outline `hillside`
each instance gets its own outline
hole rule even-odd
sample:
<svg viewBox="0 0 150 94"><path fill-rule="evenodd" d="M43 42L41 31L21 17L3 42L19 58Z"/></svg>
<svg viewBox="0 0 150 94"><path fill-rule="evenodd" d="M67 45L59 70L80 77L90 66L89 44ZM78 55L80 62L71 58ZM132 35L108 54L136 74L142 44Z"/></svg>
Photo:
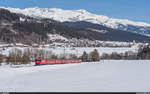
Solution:
<svg viewBox="0 0 150 94"><path fill-rule="evenodd" d="M48 38L47 34L52 33L58 33L68 38L73 38L71 37L80 38L84 38L93 39L95 38L87 34L86 32L90 32L88 30L84 30L80 29L71 28L62 24L62 23L49 19L38 19L27 16L20 14L12 13L7 10L1 9L0 10L0 37L2 42L7 42L9 43L18 42L30 44L35 43L39 43L43 41L46 42L50 42L50 40L47 40ZM93 32L92 34L94 34Z"/></svg>
<svg viewBox="0 0 150 94"><path fill-rule="evenodd" d="M135 40L141 42L148 42L150 40L149 37L145 36L135 33L127 31L115 29L110 28L102 25L90 23L91 22L82 21L78 21L80 22L63 22L64 24L71 27L83 29L90 30L92 31L102 33L100 34L104 36L110 41L129 41L127 42ZM144 39L144 40L142 39L143 37Z"/></svg>
<svg viewBox="0 0 150 94"><path fill-rule="evenodd" d="M24 14L30 16L37 18L48 18L56 20L61 22L65 22L67 21L72 22L76 22L83 21L90 22L90 23L102 25L110 28L122 30L131 32L140 34L149 36L150 34L150 24L142 22L137 22L126 19L118 19L109 17L102 15L91 13L86 10L82 9L76 10L65 10L57 8L41 8L37 7L21 9L17 8L10 8L2 7L9 10L11 11L11 12Z"/></svg>
<svg viewBox="0 0 150 94"><path fill-rule="evenodd" d="M79 26L71 26L71 24L78 24L78 22L72 23L64 23L56 21L51 19L45 18L35 18L21 14L13 13L5 9L0 8L0 42L13 43L19 43L28 44L30 45L34 43L42 44L43 43L51 43L51 40L50 40L48 35L51 34L58 34L68 39L76 38L77 39L87 39L95 41L95 40L110 41L131 41L135 40L141 42L150 42L150 37L148 37L141 35L129 32L123 32L125 31L109 28L101 25L95 24L97 25L86 22L84 23L86 24L82 24L83 28L78 25ZM94 30L90 29L87 29L88 26L89 28L93 25L99 28L97 29L100 30L104 31L105 29L106 33L98 32Z"/></svg>

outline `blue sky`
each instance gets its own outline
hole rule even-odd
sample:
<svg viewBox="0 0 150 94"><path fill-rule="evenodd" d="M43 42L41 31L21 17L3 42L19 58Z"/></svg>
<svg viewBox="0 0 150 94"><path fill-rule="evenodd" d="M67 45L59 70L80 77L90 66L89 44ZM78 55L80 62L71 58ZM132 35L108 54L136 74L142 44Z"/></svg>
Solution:
<svg viewBox="0 0 150 94"><path fill-rule="evenodd" d="M33 7L37 6L43 8L54 8L71 9L84 9L88 11L93 13L100 14L111 17L116 18L127 19L135 21L140 21L150 23L150 0L0 0L0 6L10 7L17 8L26 8Z"/></svg>

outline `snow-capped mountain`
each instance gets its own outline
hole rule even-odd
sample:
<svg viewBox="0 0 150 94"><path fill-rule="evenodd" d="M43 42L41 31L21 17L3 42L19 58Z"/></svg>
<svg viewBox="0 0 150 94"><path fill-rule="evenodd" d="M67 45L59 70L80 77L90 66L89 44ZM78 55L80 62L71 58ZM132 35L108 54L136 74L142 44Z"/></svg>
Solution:
<svg viewBox="0 0 150 94"><path fill-rule="evenodd" d="M87 39L93 41L97 40L104 41L115 41L130 42L134 41L141 42L150 42L150 37L138 34L117 29L113 29L99 24L95 24L88 22L84 21L70 22L60 22L50 19L40 18L40 19L25 15L16 13L13 13L6 9L0 8L0 42L13 43L22 43L30 45L34 43L39 43L37 44L46 43L52 43L53 41L62 42L66 42L66 40L69 40L73 38L81 40ZM85 44L87 44L86 41Z"/></svg>
<svg viewBox="0 0 150 94"><path fill-rule="evenodd" d="M106 16L93 14L83 9L77 10L64 10L56 8L37 8L39 7L29 8L21 9L17 8L13 8L7 7L9 8L1 7L9 10L12 12L16 13L20 13L26 15L38 18L49 18L62 22L71 22L84 21L96 24L98 24L109 27L114 29L118 29L126 31L130 31L136 33L147 35L150 35L150 24L142 22L136 22L125 19L117 19L111 18Z"/></svg>

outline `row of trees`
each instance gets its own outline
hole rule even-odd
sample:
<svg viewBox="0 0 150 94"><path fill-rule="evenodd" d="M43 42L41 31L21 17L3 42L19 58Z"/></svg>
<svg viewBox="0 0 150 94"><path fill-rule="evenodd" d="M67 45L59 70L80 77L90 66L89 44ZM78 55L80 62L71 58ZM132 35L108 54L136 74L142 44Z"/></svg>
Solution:
<svg viewBox="0 0 150 94"><path fill-rule="evenodd" d="M101 57L101 59L106 59L110 60L108 59L121 60L136 60L137 59L137 55L135 54L128 54L131 52L119 53L121 54L114 52L110 54L104 53Z"/></svg>
<svg viewBox="0 0 150 94"><path fill-rule="evenodd" d="M121 59L125 60L129 60L144 59L150 59L150 46L145 46L147 47L143 47L139 49L138 53L135 53L130 51L123 53L119 54L117 53L107 54L105 53L101 56L100 56L98 51L95 48L93 52L88 53L84 51L82 55L83 56L78 57L74 54L65 54L55 55L52 51L48 50L36 49L30 49L28 48L24 50L19 49L15 49L10 51L8 56L7 56L0 54L0 65L2 62L6 62L8 64L27 64L35 60L35 58L41 57L43 59L56 59L54 58L59 59L80 59L84 62L99 61L101 60L99 59L112 59L121 60Z"/></svg>
<svg viewBox="0 0 150 94"><path fill-rule="evenodd" d="M139 50L138 55L137 53L137 58L140 59L150 59L150 45L148 45L144 47L140 47Z"/></svg>
<svg viewBox="0 0 150 94"><path fill-rule="evenodd" d="M78 57L74 54L67 54L67 53L56 55L53 53L51 52L53 51L38 49L28 49L30 48L23 50L19 49L15 49L10 51L8 56L0 55L0 63L5 62L8 64L18 65L21 64L27 64L35 60L35 58L38 58L39 57L43 59L80 59L85 62L95 61L99 61L100 59L100 57L98 51L96 49L90 53L88 54L85 52L83 52L83 55L79 57Z"/></svg>
<svg viewBox="0 0 150 94"><path fill-rule="evenodd" d="M98 52L95 48L95 50L89 53L89 54L84 51L82 56L79 58L84 62L96 61L100 61L100 57Z"/></svg>
<svg viewBox="0 0 150 94"><path fill-rule="evenodd" d="M0 54L0 65L2 62L6 62L8 64L12 64L16 65L21 64L27 64L31 62L34 62L35 58L38 58L39 57L43 59L80 59L74 54L61 54L57 55L53 53L53 52L49 50L35 49L30 49L28 48L24 50L18 49L14 49L9 52L8 56L3 56L5 55Z"/></svg>
<svg viewBox="0 0 150 94"><path fill-rule="evenodd" d="M137 53L131 51L127 51L124 53L118 53L114 52L110 54L104 53L103 52L102 56L99 56L99 54L97 50L96 49L90 53L88 54L85 52L83 52L83 55L79 58L83 61L86 62L95 61L99 61L101 59L107 59L122 60L135 60L144 59L142 60L150 59L150 45L146 45L148 46L140 47L138 53Z"/></svg>
<svg viewBox="0 0 150 94"><path fill-rule="evenodd" d="M34 61L35 58L40 57L47 57L45 56L49 57L47 56L55 57L53 56L51 51L46 51L38 49L30 49L28 48L24 50L18 49L14 49L9 52L8 56L5 56L1 55L0 58L1 56L0 61L1 62L6 62L8 64L15 64L13 65L22 64L27 64L33 61Z"/></svg>
<svg viewBox="0 0 150 94"><path fill-rule="evenodd" d="M150 59L150 45L146 45L148 46L141 47L139 48L138 53L135 53L131 51L128 51L124 53L119 53L121 54L117 53L108 54L104 53L101 57L101 59L112 59L121 60L119 59L128 60L137 60L141 59L146 60Z"/></svg>

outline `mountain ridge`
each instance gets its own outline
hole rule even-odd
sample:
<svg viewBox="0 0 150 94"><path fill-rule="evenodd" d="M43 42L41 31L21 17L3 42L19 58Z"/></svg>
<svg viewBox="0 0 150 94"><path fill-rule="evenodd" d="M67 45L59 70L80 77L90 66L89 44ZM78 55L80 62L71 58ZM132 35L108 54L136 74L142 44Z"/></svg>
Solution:
<svg viewBox="0 0 150 94"><path fill-rule="evenodd" d="M58 8L38 8L40 7L26 8L22 9L18 8L4 7L0 7L1 8L7 9L11 11L12 12L14 12L26 14L29 16L34 15L34 14L35 12L35 11L39 10L37 11L45 13L43 12L58 12L56 11L60 12L64 12L62 13L67 12L75 12L73 13L77 12L82 14L86 13L84 14L88 14L94 16L101 16L101 18L109 19L110 20L114 20L115 22L115 20L119 22L119 21L124 23L121 24L125 24L123 25L128 24L134 25L132 24L134 24L138 26L150 26L150 24L145 22L134 21L126 19L119 19L106 16L98 14L91 13L84 9L72 10L65 10ZM68 20L66 19L62 20L64 19L60 20L59 21L63 22ZM34 12L34 13L29 14L28 14L29 13L30 11L33 12ZM44 17L43 14L39 15L42 17ZM25 13L25 10L27 12L29 12L27 13ZM58 19L53 19L56 20ZM47 18L49 18L48 16Z"/></svg>
<svg viewBox="0 0 150 94"><path fill-rule="evenodd" d="M1 9L0 7L0 42L15 43L31 44L36 43L40 44L43 42L47 43L51 43L51 40L49 40L48 34L58 34L68 39L70 39L75 38L80 40L84 39L88 39L94 41L98 40L105 41L121 41L130 42L136 40L134 41L141 42L150 42L150 37L147 37L142 35L129 32L121 31L123 30L114 29L97 24L93 24L89 22L80 22L82 26L80 29L79 26L74 26L79 24L78 23L78 22L72 23L68 22L70 23L59 22L52 19L43 18L37 19L39 18L34 18L30 16L28 16L21 14L13 13L6 9ZM105 30L105 33L101 33L104 32ZM59 41L58 39L57 42Z"/></svg>
<svg viewBox="0 0 150 94"><path fill-rule="evenodd" d="M99 24L110 28L122 30L127 31L144 35L150 36L150 24L142 22L137 22L125 19L117 19L108 17L103 15L99 15L91 13L86 10L82 9L76 10L65 10L58 8L41 8L37 7L21 9L20 8L0 7L6 9L14 13L20 13L29 16L37 18L49 18L57 21L64 22L73 22L84 21L96 24Z"/></svg>

